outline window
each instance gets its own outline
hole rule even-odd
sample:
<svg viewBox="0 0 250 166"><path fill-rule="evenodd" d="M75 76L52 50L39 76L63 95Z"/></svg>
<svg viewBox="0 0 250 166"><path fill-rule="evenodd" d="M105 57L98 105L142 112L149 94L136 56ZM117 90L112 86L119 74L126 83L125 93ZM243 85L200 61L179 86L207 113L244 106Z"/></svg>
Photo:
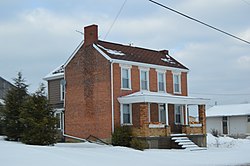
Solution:
<svg viewBox="0 0 250 166"><path fill-rule="evenodd" d="M56 127L59 129L62 129L62 122L61 113L55 113L55 116L57 119Z"/></svg>
<svg viewBox="0 0 250 166"><path fill-rule="evenodd" d="M131 105L127 104L122 104L122 124L132 124L132 118L131 109Z"/></svg>
<svg viewBox="0 0 250 166"><path fill-rule="evenodd" d="M60 97L61 101L63 101L65 97L65 85L66 81L65 80L61 80L60 83Z"/></svg>
<svg viewBox="0 0 250 166"><path fill-rule="evenodd" d="M121 70L122 74L122 76L121 76L122 78L121 83L122 81L122 86L121 84L122 89L131 89L130 73L130 68L122 68L122 72Z"/></svg>
<svg viewBox="0 0 250 166"><path fill-rule="evenodd" d="M161 72L158 72L158 91L165 92L165 73Z"/></svg>
<svg viewBox="0 0 250 166"><path fill-rule="evenodd" d="M228 134L228 118L226 117L222 117L222 126L223 134Z"/></svg>
<svg viewBox="0 0 250 166"><path fill-rule="evenodd" d="M248 115L247 118L247 122L250 122L250 115Z"/></svg>
<svg viewBox="0 0 250 166"><path fill-rule="evenodd" d="M173 80L174 84L174 93L181 93L181 83L180 76L182 75L178 74L174 74L173 78L174 76Z"/></svg>
<svg viewBox="0 0 250 166"><path fill-rule="evenodd" d="M140 80L141 90L149 90L149 80L148 71L144 70L141 70L140 73Z"/></svg>
<svg viewBox="0 0 250 166"><path fill-rule="evenodd" d="M182 112L181 114L182 110L182 106L180 105L175 105L175 124L181 124L182 120L181 121L181 116Z"/></svg>

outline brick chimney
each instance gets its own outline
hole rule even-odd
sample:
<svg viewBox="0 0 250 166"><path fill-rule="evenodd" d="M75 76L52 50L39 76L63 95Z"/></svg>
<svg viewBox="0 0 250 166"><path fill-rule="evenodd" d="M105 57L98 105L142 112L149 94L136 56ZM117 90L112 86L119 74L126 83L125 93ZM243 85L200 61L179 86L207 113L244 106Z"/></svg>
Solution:
<svg viewBox="0 0 250 166"><path fill-rule="evenodd" d="M93 24L93 25L88 26L84 27L84 45L85 47L89 45L91 45L96 42L98 41L98 26Z"/></svg>

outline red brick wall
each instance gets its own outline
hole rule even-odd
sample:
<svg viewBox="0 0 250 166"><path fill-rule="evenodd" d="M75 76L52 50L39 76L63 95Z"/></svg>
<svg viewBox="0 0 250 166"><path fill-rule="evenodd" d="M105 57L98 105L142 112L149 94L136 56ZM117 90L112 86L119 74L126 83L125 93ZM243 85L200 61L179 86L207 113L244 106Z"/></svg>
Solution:
<svg viewBox="0 0 250 166"><path fill-rule="evenodd" d="M159 122L159 117L158 104L154 103L151 103L150 106L150 118L151 122Z"/></svg>
<svg viewBox="0 0 250 166"><path fill-rule="evenodd" d="M181 85L182 95L184 96L188 96L187 85L187 72L182 72L181 75Z"/></svg>
<svg viewBox="0 0 250 166"><path fill-rule="evenodd" d="M66 83L65 114L65 130L66 134L72 135L77 137L86 138L90 135L94 135L95 136L103 139L111 137L111 99L110 76L110 63L91 46L84 48L82 47L75 56L66 67L65 72Z"/></svg>
<svg viewBox="0 0 250 166"><path fill-rule="evenodd" d="M172 71L167 70L166 75L166 85L167 83L166 87L167 93L173 94L173 76Z"/></svg>
<svg viewBox="0 0 250 166"><path fill-rule="evenodd" d="M114 92L114 109L115 119L114 117L115 123L115 127L121 126L120 125L120 105L117 99L118 97L133 93L139 91L140 91L140 69L136 66L132 66L131 71L131 80L132 90L121 90L121 68L118 63L117 65L116 62L113 66ZM155 69L151 68L150 69L149 73L150 85L150 91L152 91L157 92L158 88L157 81L157 73ZM172 71L168 70L167 69L166 76L166 85L167 93L173 94L173 76ZM182 94L180 95L187 95L187 74L186 72L182 72L181 79L181 84ZM151 121L154 122L158 122L158 104L152 103L151 104ZM170 119L168 120L173 120L173 107L170 106L169 110L170 114ZM138 121L138 119L133 118L133 125L137 125ZM134 107L135 109L134 105L132 109L133 113L133 117L139 113L134 113Z"/></svg>

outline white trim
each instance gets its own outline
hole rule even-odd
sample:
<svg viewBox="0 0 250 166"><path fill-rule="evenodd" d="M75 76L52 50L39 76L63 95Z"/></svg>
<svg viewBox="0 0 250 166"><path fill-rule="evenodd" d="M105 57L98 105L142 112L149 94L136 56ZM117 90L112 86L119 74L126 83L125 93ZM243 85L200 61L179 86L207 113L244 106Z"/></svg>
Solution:
<svg viewBox="0 0 250 166"><path fill-rule="evenodd" d="M140 92L135 92L131 94L117 98L119 102L119 103L123 104L138 103L148 103L146 102L155 103L161 103L178 104L193 104L198 105L205 104L210 100L208 99L194 97L184 96L178 96L166 93L153 92L147 91L138 91Z"/></svg>
<svg viewBox="0 0 250 166"><path fill-rule="evenodd" d="M59 73L61 74L56 74L52 76L46 76L42 79L46 81L59 79L64 78L64 73Z"/></svg>
<svg viewBox="0 0 250 166"><path fill-rule="evenodd" d="M185 125L188 125L188 105L186 103L184 107L185 107Z"/></svg>
<svg viewBox="0 0 250 166"><path fill-rule="evenodd" d="M132 90L131 81L131 66L120 66L121 76L121 89L124 90ZM123 69L128 70L128 80L129 78L128 83L128 88L123 88L123 71L122 73Z"/></svg>
<svg viewBox="0 0 250 166"><path fill-rule="evenodd" d="M148 88L150 87L149 84L150 84L149 81L149 69L145 68L140 68L139 66L140 78L140 90L147 91L151 90ZM144 72L146 72L146 78L147 80L146 79L147 83L147 89L142 89L141 75L142 70Z"/></svg>
<svg viewBox="0 0 250 166"><path fill-rule="evenodd" d="M149 128L165 128L165 124L149 124Z"/></svg>
<svg viewBox="0 0 250 166"><path fill-rule="evenodd" d="M162 119L161 113L161 109L160 108L162 104L163 108L166 107L165 103L159 103L158 106L158 121L162 123L163 123L161 119ZM165 119L166 117L166 108L164 109L165 113ZM165 124L167 123L165 122L164 122Z"/></svg>
<svg viewBox="0 0 250 166"><path fill-rule="evenodd" d="M139 68L142 67L149 68L153 68L159 70L168 70L177 72L178 70L179 74L181 72L189 72L189 70L188 69L184 69L172 67L165 66L152 64L146 63L137 62L131 61L121 60L117 59L113 59L114 63L125 64L137 66L139 66Z"/></svg>
<svg viewBox="0 0 250 166"><path fill-rule="evenodd" d="M94 44L93 43L93 47L104 57L108 60L111 61L112 60L113 62L112 58L111 58L106 54L97 46Z"/></svg>
<svg viewBox="0 0 250 166"><path fill-rule="evenodd" d="M166 71L162 71L164 72L157 70L156 69L157 73L157 86L158 92L166 92ZM163 80L164 88L163 86L164 90L165 91L160 91L159 88L159 74L163 74Z"/></svg>
<svg viewBox="0 0 250 166"><path fill-rule="evenodd" d="M181 84L181 73L179 73L173 72L173 85L174 94L181 94L182 93ZM175 88L175 78L174 77L177 76L178 76L179 86L179 91L177 92Z"/></svg>
<svg viewBox="0 0 250 166"><path fill-rule="evenodd" d="M63 101L65 100L65 85L64 85L61 83L62 79L60 82L60 100Z"/></svg>
<svg viewBox="0 0 250 166"><path fill-rule="evenodd" d="M127 104L125 105L129 105L130 120L130 123L124 123L123 120L123 105L125 104L120 104L120 117L121 125L132 125L133 124L132 121L132 104Z"/></svg>
<svg viewBox="0 0 250 166"><path fill-rule="evenodd" d="M166 117L166 125L169 125L168 114L168 103L165 103Z"/></svg>

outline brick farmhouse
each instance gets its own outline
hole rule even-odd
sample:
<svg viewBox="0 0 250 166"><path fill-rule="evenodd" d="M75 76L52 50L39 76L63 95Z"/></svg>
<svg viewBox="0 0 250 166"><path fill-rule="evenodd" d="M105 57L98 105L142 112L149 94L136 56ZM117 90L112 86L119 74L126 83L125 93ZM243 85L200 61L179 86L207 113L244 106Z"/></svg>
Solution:
<svg viewBox="0 0 250 166"><path fill-rule="evenodd" d="M187 77L189 69L173 58L167 50L153 50L98 40L98 29L97 25L91 25L84 28L84 41L77 48L67 62L43 78L48 81L48 92L50 103L54 107L56 114L61 120L59 126L65 136L84 139L91 135L110 142L112 134L116 128L124 125L132 127L133 136L146 140L150 148L172 148L171 137L178 135L185 135L195 143L200 146L206 146L206 128L205 107L206 99L192 97L188 96ZM197 121L190 121L189 115L191 108L195 108L197 112Z"/></svg>

